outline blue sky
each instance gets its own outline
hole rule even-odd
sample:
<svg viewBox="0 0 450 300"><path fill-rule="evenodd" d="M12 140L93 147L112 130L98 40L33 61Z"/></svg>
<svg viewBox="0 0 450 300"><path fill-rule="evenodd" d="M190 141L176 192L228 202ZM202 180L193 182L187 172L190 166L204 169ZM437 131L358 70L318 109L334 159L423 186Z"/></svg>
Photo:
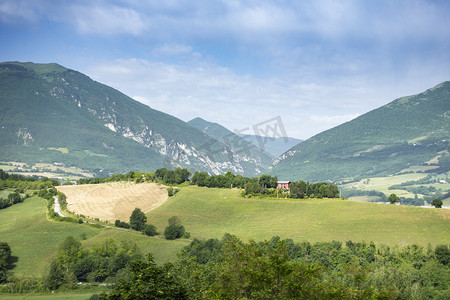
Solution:
<svg viewBox="0 0 450 300"><path fill-rule="evenodd" d="M400 97L421 92L450 78L450 1L405 0L371 1L214 1L156 1L116 0L112 1L0 0L0 61L30 61L43 63L54 62L83 73L98 81L111 86L155 109L168 113L186 121L198 116L221 124L232 130L239 130L278 116L282 119L288 135L304 139L342 123Z"/></svg>

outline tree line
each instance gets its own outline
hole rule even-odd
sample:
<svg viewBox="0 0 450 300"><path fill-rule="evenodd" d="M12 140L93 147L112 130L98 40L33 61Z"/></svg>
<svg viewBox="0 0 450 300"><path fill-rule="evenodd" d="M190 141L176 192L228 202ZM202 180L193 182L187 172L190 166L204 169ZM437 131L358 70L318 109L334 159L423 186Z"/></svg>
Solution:
<svg viewBox="0 0 450 300"><path fill-rule="evenodd" d="M46 177L28 176L14 174L10 174L0 169L0 190L11 189L17 189L19 193L23 193L24 190L28 190L32 189L34 190L38 190L42 188L48 188L54 186L59 186L59 181L54 179L50 179Z"/></svg>
<svg viewBox="0 0 450 300"><path fill-rule="evenodd" d="M147 223L147 216L139 208L135 208L130 216L129 223L119 220L115 220L115 226L121 228L132 229L143 233L149 236L155 236L159 234L155 226ZM190 238L190 233L186 231L184 225L183 226L179 217L173 216L168 219L168 225L164 231L164 237L168 240L172 240L177 239L182 237L186 238Z"/></svg>
<svg viewBox="0 0 450 300"><path fill-rule="evenodd" d="M134 243L117 241L111 238L97 243L87 249L76 239L70 236L61 244L46 276L40 281L35 281L28 286L30 292L54 290L61 287L75 289L77 282L105 282L113 284L111 290L95 297L103 299L448 299L450 295L450 245L424 246L415 245L395 246L376 245L372 242L296 242L276 236L267 241L257 242L252 240L245 242L230 234L225 234L222 239L194 240L182 250L177 261L158 267L150 253L145 257ZM10 257L11 253L8 244L0 243L0 268L4 257ZM0 288L4 291L14 290L16 282Z"/></svg>
<svg viewBox="0 0 450 300"><path fill-rule="evenodd" d="M132 262L129 266L129 276L116 284L110 293L100 295L100 299L132 299L138 297L148 299L447 299L450 295L450 253L448 245L430 246L426 248L416 245L401 247L376 246L374 243L356 242L349 241L344 244L338 241L311 243L307 242L297 243L289 239L283 240L276 236L266 242L243 242L235 236L226 234L223 239L194 240L182 250L179 260L175 263L157 267L151 255Z"/></svg>

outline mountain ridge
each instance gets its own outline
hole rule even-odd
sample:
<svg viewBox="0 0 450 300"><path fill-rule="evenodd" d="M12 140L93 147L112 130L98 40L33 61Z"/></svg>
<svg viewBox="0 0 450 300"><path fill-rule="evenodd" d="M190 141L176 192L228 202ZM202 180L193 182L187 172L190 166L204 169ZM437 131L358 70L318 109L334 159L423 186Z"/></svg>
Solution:
<svg viewBox="0 0 450 300"><path fill-rule="evenodd" d="M445 81L419 94L400 98L338 126L320 133L295 146L276 159L273 165L268 169L269 173L279 176L284 179L330 180L334 181L351 178L389 175L400 172L412 165L423 165L432 158L441 155L442 164L447 165L447 159L449 150L450 124L447 120L450 116L450 81ZM439 164L434 167L440 168Z"/></svg>
<svg viewBox="0 0 450 300"><path fill-rule="evenodd" d="M85 166L89 169L107 169L112 172L123 172L128 170L153 169L160 167L186 167L192 170L206 171L212 174L218 174L230 171L239 174L255 173L255 169L230 150L199 130L172 116L155 110L125 95L117 90L93 80L80 72L68 69L57 64L43 64L12 62L0 63L0 102L2 106L0 124L1 157L5 160L23 159L29 161L61 162L68 165ZM68 153L59 153L48 148L68 148ZM103 168L101 161L106 164Z"/></svg>

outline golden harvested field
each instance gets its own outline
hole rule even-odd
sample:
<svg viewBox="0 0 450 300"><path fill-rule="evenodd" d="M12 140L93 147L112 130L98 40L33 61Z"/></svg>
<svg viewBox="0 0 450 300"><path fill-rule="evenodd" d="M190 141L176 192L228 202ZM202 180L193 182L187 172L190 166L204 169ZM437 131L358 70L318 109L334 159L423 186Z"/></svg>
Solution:
<svg viewBox="0 0 450 300"><path fill-rule="evenodd" d="M144 183L136 184L133 182L112 182L112 183L69 186L63 186L57 187L59 191L63 192L67 198L67 209L77 214L81 214L87 217L98 218L103 221L109 221L113 222L118 219L122 221L129 221L129 217L135 208L139 208L145 212L152 210L165 202L168 198L167 187L154 183Z"/></svg>

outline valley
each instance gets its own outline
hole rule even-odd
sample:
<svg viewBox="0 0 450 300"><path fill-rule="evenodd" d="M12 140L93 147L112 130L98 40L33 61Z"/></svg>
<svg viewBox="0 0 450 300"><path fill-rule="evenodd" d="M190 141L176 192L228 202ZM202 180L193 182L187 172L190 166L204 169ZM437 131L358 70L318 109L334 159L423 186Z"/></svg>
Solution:
<svg viewBox="0 0 450 300"><path fill-rule="evenodd" d="M449 243L450 229L450 209L429 209L414 207L378 204L336 199L315 199L303 200L285 199L273 200L241 197L238 190L187 186L181 188L180 192L166 200L162 205L146 212L149 223L155 225L160 233L167 224L167 219L172 216L178 216L191 234L191 240L182 239L173 241L168 241L160 237L148 237L139 233L101 227L97 228L87 224L76 224L47 220L45 201L35 197L25 200L25 202L0 211L1 226L0 233L2 240L8 242L19 259L14 270L16 275L42 276L47 268L50 260L59 244L69 235L81 240L88 247L110 238L136 243L144 253L152 252L159 263L174 261L178 252L193 239L221 238L226 233L234 234L245 241L252 240L263 241L275 236L292 239L297 242L358 241L373 241L378 245L399 246L416 244L424 246ZM151 193L133 194L127 185L123 183L114 188L117 194L128 194L128 201L132 203L151 203L155 200ZM100 188L96 185L69 186L68 198L70 203L70 193L86 193L86 188ZM85 213L94 217L96 212L95 206L85 205ZM141 183L145 190L149 190L146 183ZM88 198L94 203L98 199ZM155 189L161 189L157 186L151 187Z"/></svg>

